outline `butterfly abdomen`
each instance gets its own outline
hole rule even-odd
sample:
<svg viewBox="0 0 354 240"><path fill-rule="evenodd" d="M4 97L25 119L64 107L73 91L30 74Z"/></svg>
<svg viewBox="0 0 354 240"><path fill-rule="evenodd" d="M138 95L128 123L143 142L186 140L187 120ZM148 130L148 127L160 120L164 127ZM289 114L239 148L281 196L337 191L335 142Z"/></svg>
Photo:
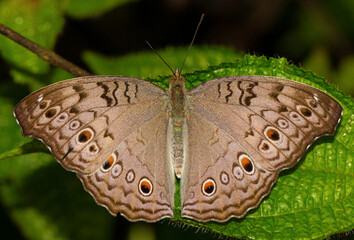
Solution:
<svg viewBox="0 0 354 240"><path fill-rule="evenodd" d="M181 174L181 170L183 165L184 155L184 146L183 135L184 121L185 120L176 118L172 118L170 122L171 122L172 127L171 128L172 132L171 137L171 149L172 153L171 155L173 162L175 172L176 176L180 178Z"/></svg>
<svg viewBox="0 0 354 240"><path fill-rule="evenodd" d="M184 147L186 143L185 138L184 139L186 129L185 118L185 93L184 78L178 74L170 79L170 88L169 92L170 98L169 129L169 133L167 137L168 146L170 153L170 159L173 164L175 173L178 178L180 178L183 164L185 156Z"/></svg>

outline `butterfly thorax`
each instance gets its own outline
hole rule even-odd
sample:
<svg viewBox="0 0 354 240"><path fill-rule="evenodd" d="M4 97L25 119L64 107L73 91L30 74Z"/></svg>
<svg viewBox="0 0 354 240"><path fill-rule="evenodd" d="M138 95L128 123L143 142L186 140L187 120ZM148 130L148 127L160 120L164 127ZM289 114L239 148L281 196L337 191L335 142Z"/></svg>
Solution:
<svg viewBox="0 0 354 240"><path fill-rule="evenodd" d="M181 76L178 69L176 69L174 75L169 80L170 111L169 112L169 132L167 141L169 144L170 158L173 162L174 170L177 177L180 178L185 154L184 152L185 138L186 127L185 122L185 91L186 93L185 84L185 77Z"/></svg>

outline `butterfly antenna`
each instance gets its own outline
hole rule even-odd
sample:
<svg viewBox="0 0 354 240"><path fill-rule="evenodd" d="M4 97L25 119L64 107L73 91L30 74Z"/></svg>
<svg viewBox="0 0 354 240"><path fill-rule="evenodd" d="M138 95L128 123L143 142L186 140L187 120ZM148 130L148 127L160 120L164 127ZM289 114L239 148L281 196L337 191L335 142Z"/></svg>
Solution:
<svg viewBox="0 0 354 240"><path fill-rule="evenodd" d="M187 53L185 57L183 63L182 61L182 65L180 69L180 74L182 71L182 69L186 60L186 59L193 44L197 33L202 22L204 17L204 12L201 16L200 20L195 31L194 35L187 51Z"/></svg>
<svg viewBox="0 0 354 240"><path fill-rule="evenodd" d="M161 57L159 53L152 47L148 41L145 42L148 44L148 45L153 51L166 65L172 72L175 77L175 73L165 60Z"/></svg>

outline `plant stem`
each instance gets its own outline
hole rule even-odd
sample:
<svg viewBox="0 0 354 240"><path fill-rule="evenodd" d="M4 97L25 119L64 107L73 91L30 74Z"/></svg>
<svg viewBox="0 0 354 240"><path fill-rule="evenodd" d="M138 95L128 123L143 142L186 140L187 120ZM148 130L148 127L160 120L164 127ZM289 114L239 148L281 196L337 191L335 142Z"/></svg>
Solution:
<svg viewBox="0 0 354 240"><path fill-rule="evenodd" d="M35 43L16 32L5 26L0 23L0 33L5 36L21 45L34 53L44 60L55 66L61 68L77 77L91 75L90 73L65 59L54 52Z"/></svg>

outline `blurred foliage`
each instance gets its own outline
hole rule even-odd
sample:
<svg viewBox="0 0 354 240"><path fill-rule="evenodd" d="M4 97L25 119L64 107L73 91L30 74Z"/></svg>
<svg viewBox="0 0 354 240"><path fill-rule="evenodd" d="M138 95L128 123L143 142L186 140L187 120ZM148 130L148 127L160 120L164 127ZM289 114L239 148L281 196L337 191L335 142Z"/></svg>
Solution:
<svg viewBox="0 0 354 240"><path fill-rule="evenodd" d="M338 86L340 90L348 94L354 94L354 27L354 4L352 0L326 1L251 1L220 1L219 5L214 3L171 0L167 1L91 0L0 0L0 22L45 47L55 49L70 60L76 61L82 66L87 66L95 74L115 74L144 78L165 87L170 70L151 52L147 52L143 40L148 39L164 58L174 68L181 65L189 41L200 13L206 11L206 18L197 37L196 46L192 48L184 69L190 87L209 79L226 75L243 74L275 75L304 82L328 92L344 106L344 116L335 138L321 138L311 147L307 155L296 168L283 172L272 192L262 203L258 209L252 211L240 220L235 219L225 224L208 223L204 224L182 219L184 224L212 232L212 234L194 233L197 229L187 230L178 227L179 222L165 220L158 224L130 223L121 217L112 218L104 208L97 206L91 196L85 192L74 174L60 168L39 141L23 138L12 114L12 110L22 97L42 86L72 77L67 73L51 66L29 51L0 35L0 76L4 84L0 90L0 160L0 229L5 239L116 239L120 237L126 239L179 239L183 238L212 239L219 235L261 239L278 238L322 238L354 228L353 211L353 142L352 138L353 104L352 99L344 96L310 72L288 65L284 59L267 59L248 56L235 62L242 55L239 50L272 56L277 55L284 56ZM294 206L289 199L296 202L295 198L307 199L302 206ZM222 46L210 46L210 43L217 43ZM331 163L325 159L338 160ZM184 47L165 47L176 45ZM206 45L197 46L199 42Z"/></svg>
<svg viewBox="0 0 354 240"><path fill-rule="evenodd" d="M105 0L101 1L93 0L70 0L72 1L68 1L68 4L66 8L66 14L67 14L75 18L96 17L101 16L99 15L103 14L111 9L119 6L134 1L132 0Z"/></svg>
<svg viewBox="0 0 354 240"><path fill-rule="evenodd" d="M172 74L168 67L164 67L162 71L154 67L158 65L163 65L162 61L158 58L154 52L150 51L146 52L141 52L120 57L109 57L93 52L84 52L83 58L96 75L119 75L128 76L134 72L134 77L143 78L161 75L170 75ZM217 65L223 62L233 61L237 56L241 56L241 54L236 52L234 49L220 46L213 46L212 48L209 46L195 46L188 57L188 61L183 65L183 72L191 72L198 69L202 69L212 65ZM158 52L163 57L165 61L171 65L172 70L178 67L180 68L186 53L186 46L181 47L168 47ZM137 69L136 65L141 66Z"/></svg>

